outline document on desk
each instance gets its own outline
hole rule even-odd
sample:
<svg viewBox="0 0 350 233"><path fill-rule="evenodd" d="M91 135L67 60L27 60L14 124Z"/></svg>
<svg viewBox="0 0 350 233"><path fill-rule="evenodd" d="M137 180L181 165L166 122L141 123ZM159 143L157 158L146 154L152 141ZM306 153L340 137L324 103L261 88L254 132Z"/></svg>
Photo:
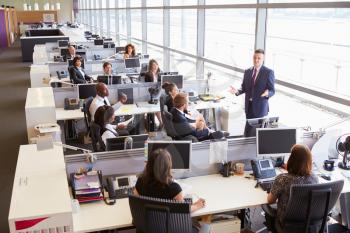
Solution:
<svg viewBox="0 0 350 233"><path fill-rule="evenodd" d="M131 118L125 121L118 123L118 127L120 125L127 125L133 121L134 119L134 117L131 117Z"/></svg>
<svg viewBox="0 0 350 233"><path fill-rule="evenodd" d="M227 139L222 139L224 140L212 141L210 143L209 160L209 164L227 162L228 140L227 142Z"/></svg>
<svg viewBox="0 0 350 233"><path fill-rule="evenodd" d="M122 105L117 111L119 112L117 113L128 115L130 115L130 113L133 109L133 105Z"/></svg>

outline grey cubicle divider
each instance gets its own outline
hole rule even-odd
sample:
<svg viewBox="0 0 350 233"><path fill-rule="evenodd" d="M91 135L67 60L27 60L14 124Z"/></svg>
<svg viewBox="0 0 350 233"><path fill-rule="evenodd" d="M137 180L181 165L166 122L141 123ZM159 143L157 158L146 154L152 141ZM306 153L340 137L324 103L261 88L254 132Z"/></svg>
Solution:
<svg viewBox="0 0 350 233"><path fill-rule="evenodd" d="M28 30L30 31L29 36L22 36L20 39L21 43L22 55L22 61L25 62L33 62L33 58L34 46L37 44L44 44L47 42L56 42L59 40L69 40L69 37L64 35L59 29L40 29L36 30Z"/></svg>
<svg viewBox="0 0 350 233"><path fill-rule="evenodd" d="M66 62L52 62L48 63L48 64L50 76L57 76L57 71L67 71L68 73L68 63Z"/></svg>
<svg viewBox="0 0 350 233"><path fill-rule="evenodd" d="M97 159L94 163L94 168L102 171L104 175L119 175L140 173L143 169L145 164L144 149L131 149L133 150L115 151L94 153ZM182 178L198 176L218 173L219 168L219 164L209 164L209 155L210 141L205 142L192 143L191 171L174 174L176 178ZM250 160L256 158L256 137L243 138L228 139L228 153L227 157L229 161L240 162L244 162L249 170ZM65 156L67 174L77 171L80 167L87 167L85 155L81 154L77 155L73 155ZM310 148L318 140L313 137L313 133L305 133L303 139L304 144L308 144Z"/></svg>
<svg viewBox="0 0 350 233"><path fill-rule="evenodd" d="M100 47L94 47L87 49L86 56L87 60L95 60L94 57L94 55L100 55L102 59L113 56L115 53L115 48L103 48L102 46Z"/></svg>
<svg viewBox="0 0 350 233"><path fill-rule="evenodd" d="M141 102L148 101L150 98L148 91L149 86L150 87L154 87L158 84L154 83L142 83L134 84L130 83L132 84L127 84L109 85L108 87L109 91L109 95L108 99L109 99L111 103L113 103L117 102L118 89L122 89L131 88L133 89L133 94L134 102ZM67 98L78 98L78 95L77 86L73 86L75 87L54 88L53 90L55 102L55 106L58 108L62 108L64 105L64 99Z"/></svg>

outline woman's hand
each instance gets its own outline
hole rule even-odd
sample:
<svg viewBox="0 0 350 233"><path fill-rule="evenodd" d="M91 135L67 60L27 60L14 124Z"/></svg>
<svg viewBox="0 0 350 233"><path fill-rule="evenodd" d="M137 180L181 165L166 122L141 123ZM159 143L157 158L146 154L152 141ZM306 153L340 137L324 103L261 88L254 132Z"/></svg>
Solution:
<svg viewBox="0 0 350 233"><path fill-rule="evenodd" d="M205 208L205 200L201 198L196 201L196 202L192 204L191 208L191 212L193 212L197 210L202 209L204 206Z"/></svg>

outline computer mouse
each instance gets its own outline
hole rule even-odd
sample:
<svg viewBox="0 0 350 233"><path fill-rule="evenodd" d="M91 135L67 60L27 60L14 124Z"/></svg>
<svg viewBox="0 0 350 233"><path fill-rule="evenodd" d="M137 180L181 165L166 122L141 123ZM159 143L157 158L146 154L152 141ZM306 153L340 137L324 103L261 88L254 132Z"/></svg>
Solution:
<svg viewBox="0 0 350 233"><path fill-rule="evenodd" d="M323 174L319 176L326 180L330 181L331 179L331 177L329 175Z"/></svg>

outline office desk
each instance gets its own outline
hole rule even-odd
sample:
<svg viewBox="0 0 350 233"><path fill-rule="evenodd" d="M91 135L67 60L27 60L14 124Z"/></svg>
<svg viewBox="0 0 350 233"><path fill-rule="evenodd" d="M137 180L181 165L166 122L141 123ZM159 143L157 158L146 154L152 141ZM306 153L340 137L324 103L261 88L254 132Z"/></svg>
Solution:
<svg viewBox="0 0 350 233"><path fill-rule="evenodd" d="M56 120L58 121L73 120L77 120L82 119L84 118L84 114L80 108L79 109L71 110L64 110L64 108L56 108Z"/></svg>
<svg viewBox="0 0 350 233"><path fill-rule="evenodd" d="M192 216L199 216L252 207L266 203L267 193L259 188L255 188L256 181L247 179L242 176L232 176L224 179L221 175L215 174L216 175L211 175L188 178L178 181L191 187L188 193L195 194L206 200L206 207L193 213ZM73 223L74 233L87 232L132 226L132 219L129 206L128 199L125 198L117 200L116 204L112 206L108 206L104 202L100 202L87 204L82 204L78 213L73 214Z"/></svg>

